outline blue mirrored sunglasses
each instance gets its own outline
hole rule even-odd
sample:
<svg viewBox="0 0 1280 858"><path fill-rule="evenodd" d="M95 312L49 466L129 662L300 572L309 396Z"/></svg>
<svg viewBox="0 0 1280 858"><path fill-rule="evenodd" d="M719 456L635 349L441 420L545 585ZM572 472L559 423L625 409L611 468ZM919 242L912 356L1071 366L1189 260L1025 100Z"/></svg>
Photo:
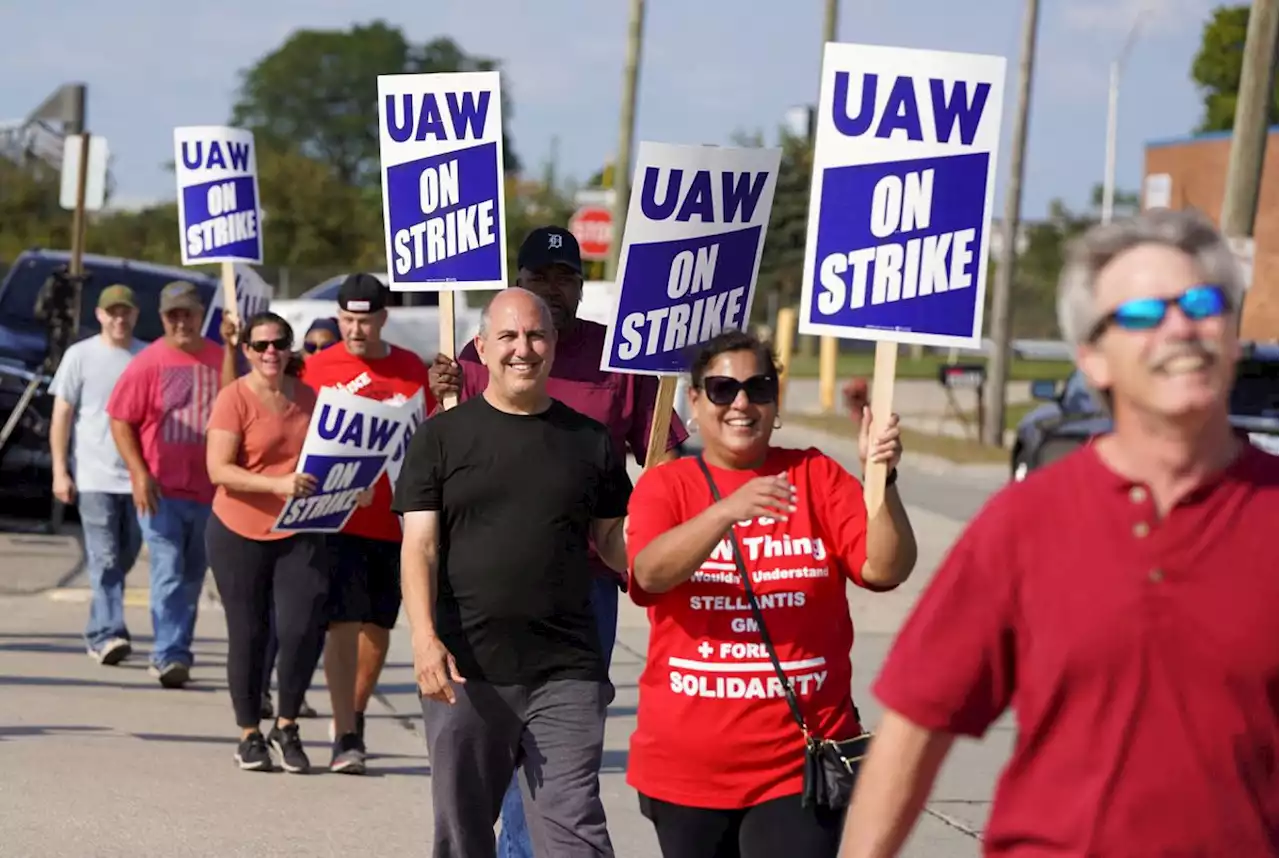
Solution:
<svg viewBox="0 0 1280 858"><path fill-rule="evenodd" d="M1182 314L1193 322L1219 316L1227 311L1229 305L1223 288L1215 285L1200 285L1189 288L1179 295L1171 298L1138 298L1123 302L1115 310L1101 318L1094 327L1089 338L1091 342L1100 337L1105 330L1112 325L1131 331L1150 330L1161 324L1171 306L1176 305Z"/></svg>

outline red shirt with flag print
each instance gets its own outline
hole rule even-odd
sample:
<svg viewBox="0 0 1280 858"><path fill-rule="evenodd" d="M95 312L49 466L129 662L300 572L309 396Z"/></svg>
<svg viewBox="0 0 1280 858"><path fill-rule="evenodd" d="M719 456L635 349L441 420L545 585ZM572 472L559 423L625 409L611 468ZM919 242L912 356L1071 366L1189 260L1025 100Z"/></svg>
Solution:
<svg viewBox="0 0 1280 858"><path fill-rule="evenodd" d="M631 740L627 782L645 796L682 805L737 810L802 792L803 739L754 623L727 534L692 578L663 594L646 593L634 579L634 559L657 537L700 514L715 501L695 458L684 458L646 471L637 483L628 509L627 540L633 601L647 608L651 628L646 665L640 679L637 726ZM821 451L772 448L760 469L748 470L710 469L722 497L728 497L753 478L785 473L797 492L797 510L785 521L764 517L737 523L734 528L766 624L810 730L825 739L849 739L861 733L850 694L853 629L846 594L846 580L865 587L860 571L865 561L866 511L860 483Z"/></svg>
<svg viewBox="0 0 1280 858"><path fill-rule="evenodd" d="M426 414L435 408L435 400L429 389L427 367L416 354L390 344L388 355L377 359L352 355L342 342L312 355L304 363L301 379L318 393L323 387L337 387L347 392L395 405L404 404L421 390L424 396ZM389 477L384 473L376 483L373 501L368 507L357 507L342 530L344 534L395 542L402 541L402 529L391 508L392 491Z"/></svg>

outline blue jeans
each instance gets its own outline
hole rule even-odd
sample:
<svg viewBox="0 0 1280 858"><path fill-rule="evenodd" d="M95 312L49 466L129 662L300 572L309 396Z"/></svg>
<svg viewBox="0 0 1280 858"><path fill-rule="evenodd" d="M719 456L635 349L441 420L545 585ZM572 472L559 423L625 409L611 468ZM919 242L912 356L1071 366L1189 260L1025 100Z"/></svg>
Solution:
<svg viewBox="0 0 1280 858"><path fill-rule="evenodd" d="M90 614L85 633L85 642L95 652L113 638L131 639L125 622L123 597L125 577L135 562L140 549L141 537L131 495L97 492L82 492L77 503L82 527L87 569L91 590Z"/></svg>
<svg viewBox="0 0 1280 858"><path fill-rule="evenodd" d="M525 811L517 771L504 797L500 817L502 821L497 847L497 858L533 858L533 851L525 817ZM611 659L616 639L619 595L618 585L611 579L596 578L591 596L592 606L596 619L607 671L611 664Z"/></svg>
<svg viewBox="0 0 1280 858"><path fill-rule="evenodd" d="M189 667L193 664L192 644L199 597L207 571L205 529L211 510L210 505L182 499L160 498L156 512L150 515L139 515L138 519L150 556L150 595L151 615L155 639L151 659L155 667L177 662Z"/></svg>

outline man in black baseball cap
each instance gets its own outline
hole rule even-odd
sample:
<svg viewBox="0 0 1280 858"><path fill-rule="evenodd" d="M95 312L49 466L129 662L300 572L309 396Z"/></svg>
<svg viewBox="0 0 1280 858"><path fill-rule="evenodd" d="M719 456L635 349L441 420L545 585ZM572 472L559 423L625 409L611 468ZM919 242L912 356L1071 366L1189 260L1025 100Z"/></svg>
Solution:
<svg viewBox="0 0 1280 858"><path fill-rule="evenodd" d="M522 243L517 256L517 285L535 293L547 303L551 310L557 329L564 332L572 328L582 296L583 269L579 245L573 234L566 229L555 226L545 226L533 230Z"/></svg>
<svg viewBox="0 0 1280 858"><path fill-rule="evenodd" d="M643 467L658 386L656 377L631 374L614 374L600 369L606 336L606 326L576 317L583 292L583 271L579 244L570 231L558 226L544 226L531 231L518 251L516 284L542 298L551 310L556 330L555 356L546 387L551 397L606 426L620 458L628 448ZM488 383L488 371L479 358L475 343L469 343L459 352L457 361L439 354L430 369L431 391L436 399L457 394L459 402L482 394ZM593 551L589 560L597 577L591 599L606 665L610 662L616 639L618 600L623 581ZM524 817L521 791L514 779L503 803L499 855L532 856L532 848ZM680 419L672 412L665 461L675 457L677 447L689 437Z"/></svg>
<svg viewBox="0 0 1280 858"><path fill-rule="evenodd" d="M380 676L400 609L399 553L402 530L391 508L391 482L386 473L378 480L368 506L357 508L340 532L326 535L326 546L330 564L329 622L324 653L325 670L334 715L331 771L361 775L365 770L364 711ZM419 355L384 341L382 334L387 318L388 288L373 274L350 274L339 288L337 320L342 342L312 355L305 363L302 380L318 392L325 387L337 387L349 393L400 406L422 391L428 413L434 405L428 389L427 369Z"/></svg>

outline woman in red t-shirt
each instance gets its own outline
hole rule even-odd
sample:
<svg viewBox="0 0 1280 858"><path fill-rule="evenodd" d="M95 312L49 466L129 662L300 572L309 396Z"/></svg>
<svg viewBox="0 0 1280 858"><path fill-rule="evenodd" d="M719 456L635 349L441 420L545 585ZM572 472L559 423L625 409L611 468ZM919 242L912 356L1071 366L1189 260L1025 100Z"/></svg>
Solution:
<svg viewBox="0 0 1280 858"><path fill-rule="evenodd" d="M864 413L860 453L891 468L883 510L868 524L861 484L822 452L769 446L778 415L778 374L770 349L750 334L731 330L706 343L692 365L690 403L704 444L703 458L723 500L716 502L697 458L685 458L650 469L638 481L630 503L627 530L632 598L648 610L651 629L646 667L640 679L637 727L631 741L627 781L640 793L642 811L654 823L664 858L777 856L829 858L837 854L844 810L802 806L804 742L754 619L735 561L732 538L736 537L766 627L809 730L821 739L850 740L863 731L850 695L852 630L845 580L870 590L891 590L907 578L916 560L915 538L893 484L901 448L895 415L873 446L869 442L869 415Z"/></svg>

